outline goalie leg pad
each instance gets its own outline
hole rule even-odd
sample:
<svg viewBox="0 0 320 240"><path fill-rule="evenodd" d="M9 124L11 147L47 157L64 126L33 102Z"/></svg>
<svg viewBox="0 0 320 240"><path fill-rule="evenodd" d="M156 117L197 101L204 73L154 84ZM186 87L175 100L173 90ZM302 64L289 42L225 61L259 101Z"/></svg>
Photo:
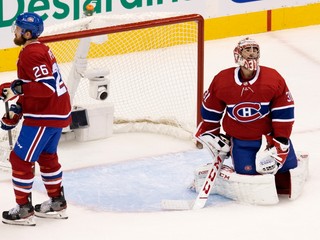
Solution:
<svg viewBox="0 0 320 240"><path fill-rule="evenodd" d="M218 194L222 196L226 197L239 202L244 203L259 205L270 205L277 204L279 201L275 185L274 175L245 175L237 174L230 166L224 165L221 170L219 175L217 179L215 187L211 190L210 194ZM210 165L210 164L202 166L195 170L195 179L192 185L191 189L193 188L197 192L199 192Z"/></svg>
<svg viewBox="0 0 320 240"><path fill-rule="evenodd" d="M304 185L307 179L309 170L309 154L306 152L297 152L298 164L299 165L295 168L290 170L291 182L291 193L289 196L290 200L294 200L298 198L301 194L303 190Z"/></svg>
<svg viewBox="0 0 320 240"><path fill-rule="evenodd" d="M218 194L239 202L260 205L271 205L279 202L278 194L288 194L291 201L294 200L300 196L301 194L308 175L308 167L309 155L305 152L297 152L298 166L282 176L282 180L287 179L287 183L281 185L281 189L279 189L280 183L275 184L275 176L271 174L259 175L243 175L235 173L232 167L225 165L223 166L217 179L215 187L211 190L210 194ZM199 191L210 168L210 164L201 166L194 171L194 181L189 188L199 193Z"/></svg>

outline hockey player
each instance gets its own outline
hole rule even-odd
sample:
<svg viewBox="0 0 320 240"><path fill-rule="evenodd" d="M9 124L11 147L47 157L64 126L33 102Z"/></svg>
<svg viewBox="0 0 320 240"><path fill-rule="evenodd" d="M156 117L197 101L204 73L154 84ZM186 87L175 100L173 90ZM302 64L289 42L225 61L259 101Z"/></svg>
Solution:
<svg viewBox="0 0 320 240"><path fill-rule="evenodd" d="M4 223L20 225L36 225L33 216L57 218L67 218L65 211L67 207L62 184L62 172L60 163L58 161L57 148L63 127L69 126L71 119L71 110L70 97L67 88L62 80L56 60L49 47L39 42L38 38L44 29L42 17L34 13L26 12L19 15L15 22L14 35L15 33L14 44L22 46L17 64L17 73L18 79L8 83L0 84L0 91L5 102L15 99L17 103L11 105L9 113L4 115L1 121L1 128L7 130L14 128L22 117L24 118L22 127L16 143L9 157L12 168L12 179L16 203L16 207L8 211L4 211L2 215ZM49 197L48 201L32 206L31 195L34 178L35 161L39 163L41 176Z"/></svg>
<svg viewBox="0 0 320 240"><path fill-rule="evenodd" d="M290 169L297 168L297 158L291 142L290 137L294 120L294 102L284 79L276 70L263 66L259 66L260 51L260 47L257 42L249 38L245 38L238 43L234 50L234 56L235 62L240 66L230 68L223 70L216 75L208 89L204 94L203 99L201 112L203 120L198 127L196 137L203 136L214 147L219 151L223 150L223 146L226 142L221 134L221 124L227 136L231 141L231 155L235 172L244 175L275 174L275 177L278 194L290 194ZM262 144L262 136L266 136L267 142L263 154L256 156Z"/></svg>

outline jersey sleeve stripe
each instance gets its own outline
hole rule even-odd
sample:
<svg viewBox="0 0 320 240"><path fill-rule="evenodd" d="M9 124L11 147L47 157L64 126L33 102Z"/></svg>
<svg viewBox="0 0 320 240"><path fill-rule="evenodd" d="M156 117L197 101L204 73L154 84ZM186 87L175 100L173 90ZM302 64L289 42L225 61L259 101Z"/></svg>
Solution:
<svg viewBox="0 0 320 240"><path fill-rule="evenodd" d="M202 105L201 112L203 120L207 122L217 123L221 120L223 113L224 112L221 112L211 109L206 108L204 105Z"/></svg>
<svg viewBox="0 0 320 240"><path fill-rule="evenodd" d="M274 122L290 122L294 121L294 108L291 104L291 106L284 107L274 108L271 110L272 120Z"/></svg>

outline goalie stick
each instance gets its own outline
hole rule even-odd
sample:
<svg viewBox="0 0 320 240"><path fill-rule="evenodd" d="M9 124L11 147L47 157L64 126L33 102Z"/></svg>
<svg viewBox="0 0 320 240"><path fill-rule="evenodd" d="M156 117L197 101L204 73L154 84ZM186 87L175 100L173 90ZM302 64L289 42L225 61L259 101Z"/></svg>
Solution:
<svg viewBox="0 0 320 240"><path fill-rule="evenodd" d="M209 151L213 158L213 163L210 169L209 170L203 185L202 184L201 190L198 194L197 198L194 200L162 200L161 205L163 210L193 210L200 209L204 207L206 203L211 190L214 185L215 181L219 174L224 160L226 155L224 154L219 154L217 151L213 152L211 148L204 142L202 142L206 147Z"/></svg>

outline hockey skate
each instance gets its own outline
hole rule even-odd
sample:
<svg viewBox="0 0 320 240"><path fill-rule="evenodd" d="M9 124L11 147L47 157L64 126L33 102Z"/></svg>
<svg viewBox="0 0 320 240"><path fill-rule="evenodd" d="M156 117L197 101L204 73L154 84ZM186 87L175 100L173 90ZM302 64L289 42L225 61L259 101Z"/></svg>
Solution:
<svg viewBox="0 0 320 240"><path fill-rule="evenodd" d="M18 205L14 208L8 211L4 211L2 215L3 219L2 220L3 223L8 224L15 225L34 226L36 225L34 218L34 208L30 202L29 203L22 205Z"/></svg>
<svg viewBox="0 0 320 240"><path fill-rule="evenodd" d="M68 217L66 213L67 204L63 193L63 188L61 191L61 196L57 197L50 198L50 199L40 204L35 205L35 216L43 218L63 219L67 219Z"/></svg>

